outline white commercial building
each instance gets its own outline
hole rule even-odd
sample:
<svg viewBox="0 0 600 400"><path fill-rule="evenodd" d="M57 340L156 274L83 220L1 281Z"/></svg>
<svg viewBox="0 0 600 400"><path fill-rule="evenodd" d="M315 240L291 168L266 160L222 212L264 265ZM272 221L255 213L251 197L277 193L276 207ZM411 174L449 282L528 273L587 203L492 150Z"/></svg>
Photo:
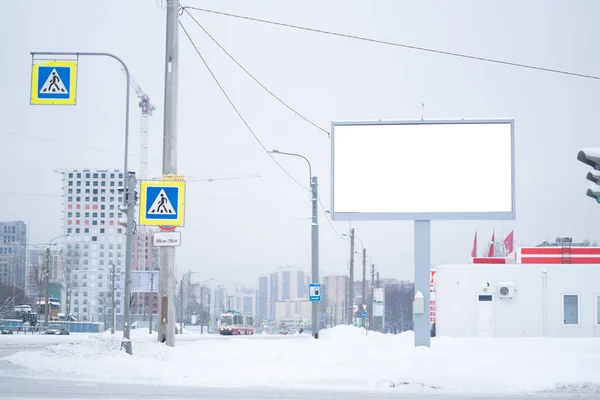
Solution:
<svg viewBox="0 0 600 400"><path fill-rule="evenodd" d="M291 320L297 322L307 322L311 319L312 304L309 300L301 299L294 300L277 301L276 305L275 320L278 327L283 321Z"/></svg>
<svg viewBox="0 0 600 400"><path fill-rule="evenodd" d="M436 319L437 336L451 336L455 337L474 336L519 337L600 337L600 265L596 264L478 264L437 266L435 275Z"/></svg>

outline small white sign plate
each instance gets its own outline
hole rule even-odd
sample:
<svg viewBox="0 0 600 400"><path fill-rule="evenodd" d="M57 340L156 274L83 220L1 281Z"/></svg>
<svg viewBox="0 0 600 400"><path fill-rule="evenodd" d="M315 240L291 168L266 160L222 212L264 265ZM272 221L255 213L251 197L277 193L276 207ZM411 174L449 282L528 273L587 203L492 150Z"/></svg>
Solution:
<svg viewBox="0 0 600 400"><path fill-rule="evenodd" d="M153 233L153 245L156 247L173 247L181 245L181 232L177 231L160 231Z"/></svg>

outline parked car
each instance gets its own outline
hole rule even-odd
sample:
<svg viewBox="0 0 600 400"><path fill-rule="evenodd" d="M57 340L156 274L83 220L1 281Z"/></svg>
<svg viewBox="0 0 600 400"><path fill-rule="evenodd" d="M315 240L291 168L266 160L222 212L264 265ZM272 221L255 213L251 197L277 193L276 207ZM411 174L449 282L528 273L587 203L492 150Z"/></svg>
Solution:
<svg viewBox="0 0 600 400"><path fill-rule="evenodd" d="M59 325L50 325L44 329L44 334L51 335L69 335L69 330Z"/></svg>
<svg viewBox="0 0 600 400"><path fill-rule="evenodd" d="M0 327L0 334L4 335L7 334L13 334L13 330L10 328L5 326L1 326L3 327Z"/></svg>

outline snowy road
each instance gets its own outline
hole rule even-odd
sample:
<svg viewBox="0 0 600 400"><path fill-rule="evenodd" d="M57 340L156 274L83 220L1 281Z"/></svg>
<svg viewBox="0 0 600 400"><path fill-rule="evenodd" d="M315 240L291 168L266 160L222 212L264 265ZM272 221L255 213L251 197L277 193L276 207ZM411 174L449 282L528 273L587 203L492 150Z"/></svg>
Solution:
<svg viewBox="0 0 600 400"><path fill-rule="evenodd" d="M531 400L540 399L556 400L571 399L576 396L551 395L535 396L530 395L474 396L447 394L383 393L381 391L369 393L350 391L312 391L292 389L248 388L241 389L204 388L185 386L154 386L150 385L103 383L91 382L13 377L4 376L0 375L0 398L7 400L36 400L40 399L49 400L59 399L63 400L72 399L128 399L163 400L167 398L186 399L253 400L272 400L276 399L297 400L303 399L314 400L372 400L376 399L453 400L463 399L468 400L484 399Z"/></svg>

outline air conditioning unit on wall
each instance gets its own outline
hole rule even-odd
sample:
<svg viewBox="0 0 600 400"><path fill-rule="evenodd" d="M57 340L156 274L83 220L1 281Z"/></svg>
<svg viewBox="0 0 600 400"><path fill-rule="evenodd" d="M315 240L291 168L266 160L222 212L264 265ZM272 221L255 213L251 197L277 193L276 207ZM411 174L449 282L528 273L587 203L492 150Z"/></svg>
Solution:
<svg viewBox="0 0 600 400"><path fill-rule="evenodd" d="M510 282L502 282L498 283L498 297L502 299L502 298L509 299L514 297L515 292L514 283Z"/></svg>

